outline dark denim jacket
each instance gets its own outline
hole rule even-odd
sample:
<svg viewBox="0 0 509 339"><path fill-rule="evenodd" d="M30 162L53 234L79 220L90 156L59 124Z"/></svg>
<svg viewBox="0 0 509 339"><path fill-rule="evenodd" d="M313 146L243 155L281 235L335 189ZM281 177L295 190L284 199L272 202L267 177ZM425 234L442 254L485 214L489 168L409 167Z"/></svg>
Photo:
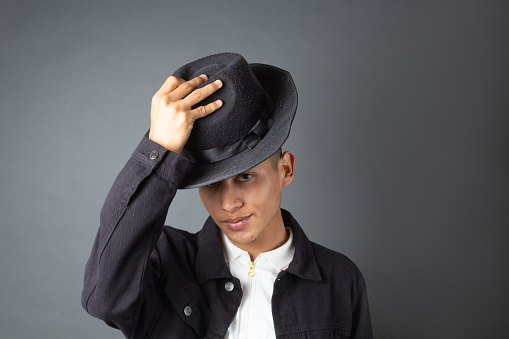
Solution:
<svg viewBox="0 0 509 339"><path fill-rule="evenodd" d="M233 277L225 263L218 227L209 216L202 230L195 234L163 225L170 204L187 166L187 160L144 138L117 178L109 193L101 213L100 227L86 268L82 304L90 314L103 320L109 325L118 328L129 338L223 338L240 304L242 292L239 280ZM372 338L372 332L365 283L357 267L345 256L310 242L291 214L283 210L284 223L293 230L296 251L290 266L279 274L274 286L272 309L277 338Z"/></svg>

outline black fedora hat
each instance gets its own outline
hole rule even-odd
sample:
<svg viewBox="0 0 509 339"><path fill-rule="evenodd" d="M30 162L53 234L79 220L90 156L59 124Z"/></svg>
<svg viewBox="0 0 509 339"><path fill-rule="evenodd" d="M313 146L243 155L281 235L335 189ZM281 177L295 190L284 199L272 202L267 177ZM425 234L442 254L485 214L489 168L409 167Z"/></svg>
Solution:
<svg viewBox="0 0 509 339"><path fill-rule="evenodd" d="M201 87L218 79L223 82L222 88L195 106L200 106L219 99L223 101L222 107L214 113L195 121L193 129L181 155L191 160L184 179L179 188L193 188L216 182L239 174L261 163L277 151L287 139L297 108L297 91L290 74L286 71L273 66L262 64L248 64L241 55L234 53L221 53L202 58L185 65L172 74L187 81L204 73L209 78Z"/></svg>

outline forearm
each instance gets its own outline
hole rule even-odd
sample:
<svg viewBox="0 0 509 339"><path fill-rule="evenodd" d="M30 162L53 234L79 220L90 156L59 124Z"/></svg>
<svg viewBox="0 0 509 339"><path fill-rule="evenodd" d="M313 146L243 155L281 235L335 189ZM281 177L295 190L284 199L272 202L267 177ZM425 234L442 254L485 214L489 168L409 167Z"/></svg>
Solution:
<svg viewBox="0 0 509 339"><path fill-rule="evenodd" d="M85 272L85 284L82 296L82 303L89 313L121 328L124 333L128 332L143 300L144 287L153 279L148 258L160 235L168 209L187 166L187 160L144 138L116 179L107 197L101 213L99 230Z"/></svg>

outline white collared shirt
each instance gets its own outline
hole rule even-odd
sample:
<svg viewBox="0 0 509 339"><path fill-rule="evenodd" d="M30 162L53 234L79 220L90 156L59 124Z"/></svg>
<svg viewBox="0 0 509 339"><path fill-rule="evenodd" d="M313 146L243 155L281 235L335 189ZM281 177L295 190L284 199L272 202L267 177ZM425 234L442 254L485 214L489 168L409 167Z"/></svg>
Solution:
<svg viewBox="0 0 509 339"><path fill-rule="evenodd" d="M222 231L223 248L226 262L233 276L239 279L242 287L243 295L240 306L226 334L225 339L275 338L275 332L272 314L271 300L273 292L273 286L279 272L287 268L293 258L295 250L293 242L293 234L290 228L286 227L289 233L289 239L280 247L270 251L262 253L254 260L254 267L250 268L251 259L249 253L239 248L232 243Z"/></svg>

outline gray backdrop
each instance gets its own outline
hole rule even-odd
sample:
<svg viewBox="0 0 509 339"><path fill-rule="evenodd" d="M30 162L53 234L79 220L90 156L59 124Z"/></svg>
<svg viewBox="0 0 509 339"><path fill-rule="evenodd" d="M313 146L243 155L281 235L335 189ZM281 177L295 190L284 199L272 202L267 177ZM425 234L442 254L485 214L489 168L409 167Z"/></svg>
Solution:
<svg viewBox="0 0 509 339"><path fill-rule="evenodd" d="M97 230L99 212L109 187L149 126L150 99L168 75L185 62L221 51L237 51L249 61L273 64L291 71L298 88L300 102L292 134L284 148L296 154L296 179L284 193L283 206L292 211L312 240L346 254L360 267L367 281L376 339L437 338L508 338L509 334L509 231L508 120L509 96L509 1L222 1L1 1L0 17L0 184L0 337L5 338L122 338L121 334L85 313L80 304L83 271ZM207 216L195 190L179 192L166 222L195 232Z"/></svg>

